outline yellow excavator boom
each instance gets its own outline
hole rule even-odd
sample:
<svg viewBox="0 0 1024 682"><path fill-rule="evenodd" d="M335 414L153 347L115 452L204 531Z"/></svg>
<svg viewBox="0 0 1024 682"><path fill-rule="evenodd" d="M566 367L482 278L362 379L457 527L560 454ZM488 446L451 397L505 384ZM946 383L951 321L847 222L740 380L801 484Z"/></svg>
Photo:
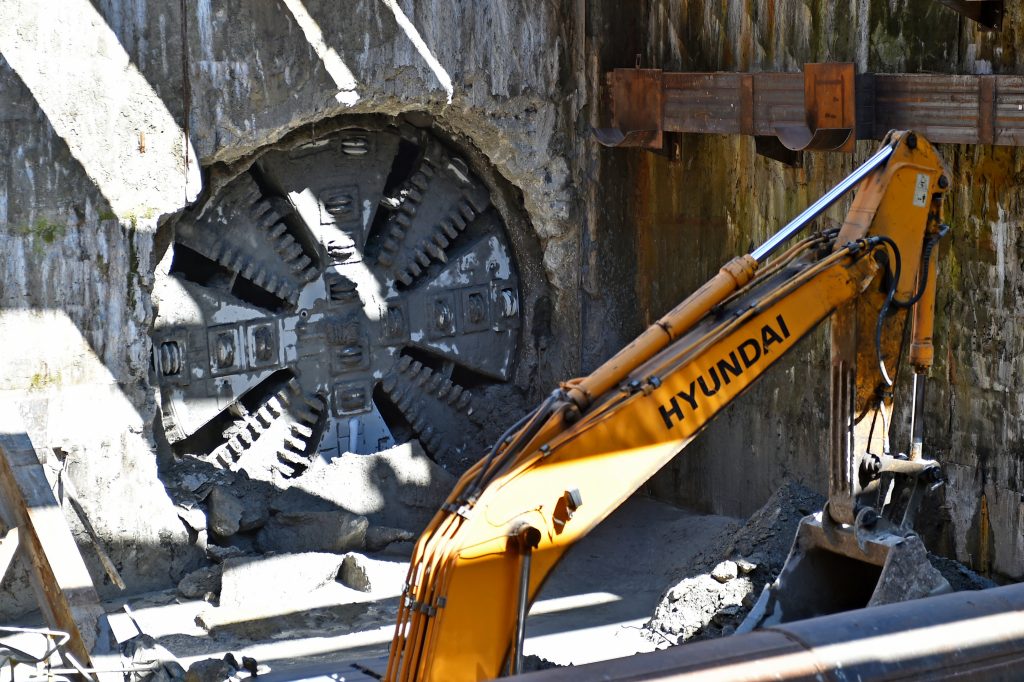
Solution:
<svg viewBox="0 0 1024 682"><path fill-rule="evenodd" d="M518 667L526 610L565 551L603 520L679 452L721 411L833 312L856 306L854 388L858 412L890 409L892 393L882 388L895 368L915 292L935 284L926 282L928 245L940 231L942 195L948 183L940 160L928 142L910 132L892 133L863 167L762 247L725 265L719 274L588 377L567 382L515 426L461 480L416 544L390 655L386 680L486 680ZM813 234L769 261L787 239L854 186L858 191L842 229ZM837 492L836 508L853 507L861 489L855 484ZM916 310L917 326L931 334L930 311ZM838 478L858 476L856 471L839 472ZM933 306L934 294L918 297ZM868 450L873 434L861 439Z"/></svg>

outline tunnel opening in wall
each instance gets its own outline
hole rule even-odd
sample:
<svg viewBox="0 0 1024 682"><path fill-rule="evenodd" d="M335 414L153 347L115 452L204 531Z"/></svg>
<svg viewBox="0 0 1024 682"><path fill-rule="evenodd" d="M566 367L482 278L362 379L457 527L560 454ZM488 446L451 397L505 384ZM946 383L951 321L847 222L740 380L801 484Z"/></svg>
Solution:
<svg viewBox="0 0 1024 682"><path fill-rule="evenodd" d="M358 116L334 119L298 130L242 161L212 173L206 196L172 221L170 243L154 284L153 371L160 395L162 432L175 456L189 455L264 480L298 477L317 460L329 461L345 453L371 454L416 438L430 457L455 474L480 457L490 440L529 406L534 359L523 330L537 334L531 312L546 295L537 246L514 187L486 165L482 154L423 114L399 117Z"/></svg>

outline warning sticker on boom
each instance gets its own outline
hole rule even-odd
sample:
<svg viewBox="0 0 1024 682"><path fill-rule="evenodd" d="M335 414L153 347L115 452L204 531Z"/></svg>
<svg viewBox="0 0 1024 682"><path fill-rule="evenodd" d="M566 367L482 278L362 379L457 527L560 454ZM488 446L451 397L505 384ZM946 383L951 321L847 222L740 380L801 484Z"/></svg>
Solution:
<svg viewBox="0 0 1024 682"><path fill-rule="evenodd" d="M916 206L922 207L926 206L928 193L929 181L928 175L923 173L917 174L913 203Z"/></svg>

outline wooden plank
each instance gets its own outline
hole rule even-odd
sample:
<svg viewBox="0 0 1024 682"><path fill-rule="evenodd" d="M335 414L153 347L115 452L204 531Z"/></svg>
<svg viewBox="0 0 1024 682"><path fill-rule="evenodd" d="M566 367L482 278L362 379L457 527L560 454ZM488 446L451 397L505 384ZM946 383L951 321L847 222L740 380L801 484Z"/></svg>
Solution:
<svg viewBox="0 0 1024 682"><path fill-rule="evenodd" d="M40 457L24 430L20 418L10 405L0 406L0 510L7 525L18 528L21 542L31 562L30 580L49 627L67 632L71 638L66 647L80 662L90 665L90 651L96 640L99 620L104 614L90 576L68 526L62 510L52 492L43 470Z"/></svg>

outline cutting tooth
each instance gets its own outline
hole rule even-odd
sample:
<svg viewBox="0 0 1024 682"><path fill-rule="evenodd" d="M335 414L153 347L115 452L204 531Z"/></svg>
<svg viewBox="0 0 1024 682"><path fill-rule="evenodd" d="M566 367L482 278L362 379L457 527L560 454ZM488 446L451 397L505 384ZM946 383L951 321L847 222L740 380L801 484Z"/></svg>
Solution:
<svg viewBox="0 0 1024 682"><path fill-rule="evenodd" d="M303 468L309 464L295 453L287 449L278 450L277 456L282 462L289 465L294 469Z"/></svg>
<svg viewBox="0 0 1024 682"><path fill-rule="evenodd" d="M429 184L429 180L426 174L419 170L418 172L414 173L410 179L410 183L421 190L426 190Z"/></svg>
<svg viewBox="0 0 1024 682"><path fill-rule="evenodd" d="M410 393L404 393L397 398L396 404L403 413L408 411L412 404L412 398Z"/></svg>
<svg viewBox="0 0 1024 682"><path fill-rule="evenodd" d="M296 259L303 252L301 245L293 242L291 246L281 251L281 255L286 261L290 262Z"/></svg>
<svg viewBox="0 0 1024 682"><path fill-rule="evenodd" d="M279 222L271 226L269 234L271 239L275 240L286 232L287 228L283 223Z"/></svg>
<svg viewBox="0 0 1024 682"><path fill-rule="evenodd" d="M421 250L417 249L414 254L415 259L424 267L427 267L430 263L430 259L428 255Z"/></svg>
<svg viewBox="0 0 1024 682"><path fill-rule="evenodd" d="M273 396L264 406L264 407L271 417L274 418L279 417L282 411L282 406L277 397L278 396Z"/></svg>
<svg viewBox="0 0 1024 682"><path fill-rule="evenodd" d="M447 257L445 253L442 248L435 244L428 244L424 246L428 252L437 260L443 263L447 263Z"/></svg>
<svg viewBox="0 0 1024 682"><path fill-rule="evenodd" d="M459 233L459 229L453 220L442 220L439 225L441 229L448 238L449 239L455 239Z"/></svg>
<svg viewBox="0 0 1024 682"><path fill-rule="evenodd" d="M403 271L396 274L396 278L400 281L407 286L411 285L413 281L413 277L407 272Z"/></svg>
<svg viewBox="0 0 1024 682"><path fill-rule="evenodd" d="M261 216L258 222L258 226L262 229L267 229L276 224L281 220L281 216L274 210L269 210L267 213Z"/></svg>

